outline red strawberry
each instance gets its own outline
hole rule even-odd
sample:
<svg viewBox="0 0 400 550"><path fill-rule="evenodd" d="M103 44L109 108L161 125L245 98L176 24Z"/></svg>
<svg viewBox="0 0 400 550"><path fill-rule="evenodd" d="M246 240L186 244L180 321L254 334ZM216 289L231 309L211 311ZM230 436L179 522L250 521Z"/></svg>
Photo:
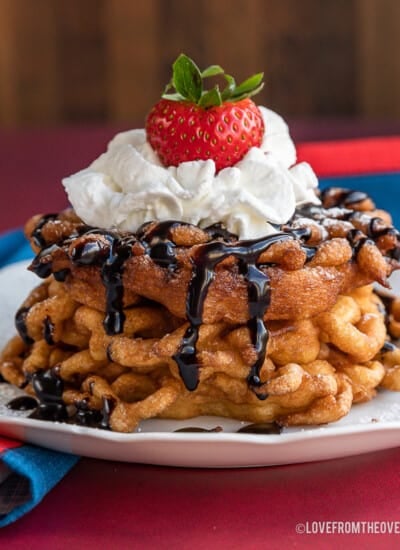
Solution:
<svg viewBox="0 0 400 550"><path fill-rule="evenodd" d="M264 131L264 123L259 109L249 97L259 91L263 86L262 81L263 73L255 75L237 86L231 75L226 75L220 66L212 66L201 72L191 59L181 53L173 66L173 76L167 90L174 86L176 93L163 95L161 100L151 109L146 121L147 138L165 166L176 166L183 161L214 159L217 171L226 167L235 165L247 152L251 147L260 145ZM214 75L223 75L227 82L226 88L220 93L218 85L208 91L203 91L203 79Z"/></svg>

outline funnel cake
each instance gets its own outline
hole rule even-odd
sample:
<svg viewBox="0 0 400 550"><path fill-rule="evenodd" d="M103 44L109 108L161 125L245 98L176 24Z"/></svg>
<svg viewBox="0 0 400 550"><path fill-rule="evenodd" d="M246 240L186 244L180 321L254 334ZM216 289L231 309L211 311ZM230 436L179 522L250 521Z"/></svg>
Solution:
<svg viewBox="0 0 400 550"><path fill-rule="evenodd" d="M202 228L177 222L145 224L136 234L101 230L86 226L70 209L56 216L34 217L26 224L26 232L37 255L29 268L45 280L27 299L15 316L19 333L3 351L0 369L4 378L36 395L40 402L38 416L81 422L124 432L134 430L142 419L153 417L181 419L199 415L227 416L255 423L276 421L283 425L320 424L337 420L347 413L353 404L371 399L379 386L396 390L400 385L398 349L388 342L387 322L397 331L398 302L378 297L371 284L376 280L385 285L387 276L398 266L399 243L397 231L382 217L377 217L374 205L367 196L330 188L321 195L322 206L304 206L274 235L243 242L220 226Z"/></svg>
<svg viewBox="0 0 400 550"><path fill-rule="evenodd" d="M164 100L149 114L148 132L159 133L150 143L162 148L164 162L171 152L168 141L178 130L195 144L182 151L179 139L174 145L172 166L162 167L142 132L135 131L115 137L106 152L87 169L64 181L74 207L57 214L35 216L26 223L25 232L36 255L30 268L44 282L31 292L16 314L17 335L7 344L0 357L0 372L5 380L27 390L38 399L35 418L74 422L124 432L135 431L141 421L153 417L183 419L204 415L229 417L258 424L272 422L285 426L314 425L336 421L348 413L353 404L371 400L379 387L400 390L400 352L393 342L400 334L400 306L391 294L376 293L373 283L388 287L387 278L399 267L400 247L399 235L386 212L379 211L367 194L334 187L318 193L311 168L296 164L286 126L272 114L242 100L241 91L260 88L260 75L235 88L229 76L232 103L211 107L208 103L220 92L200 92L196 107L184 100L174 112L171 99ZM241 142L240 158L231 163L237 138L246 143L246 119L251 138L247 149ZM210 134L188 135L199 116ZM210 159L210 147L223 139L217 163ZM217 136L229 123L232 134ZM163 124L173 120L169 133L165 136ZM185 112L189 109L191 123L185 126ZM207 142L195 147L199 135ZM255 129L249 122L256 111ZM191 63L185 57L182 70Z"/></svg>
<svg viewBox="0 0 400 550"><path fill-rule="evenodd" d="M375 210L365 211L345 209L338 201L335 207L329 208L306 205L297 210L292 220L283 226L277 234L250 241L241 241L218 225L204 229L177 221L145 224L134 235L88 228L69 210L53 217L35 217L27 223L26 234L38 255L30 268L42 278L54 273L58 281L69 274L66 283L72 295L83 303L108 311L110 319L115 305L115 286L123 285L124 306L132 305L139 296L161 303L177 317L187 318L187 293L191 294L190 300L200 304L202 321L207 324L222 321L230 323L246 323L249 319L249 289L245 279L253 276L245 273L247 264L256 267L255 277L266 278L270 289L269 303L262 315L264 320L286 320L311 317L333 305L339 294L358 286L376 281L385 285L387 278L398 265L398 232L387 222L376 216ZM107 270L123 267L119 284L108 282L104 267L108 261ZM332 189L325 198L339 192Z"/></svg>

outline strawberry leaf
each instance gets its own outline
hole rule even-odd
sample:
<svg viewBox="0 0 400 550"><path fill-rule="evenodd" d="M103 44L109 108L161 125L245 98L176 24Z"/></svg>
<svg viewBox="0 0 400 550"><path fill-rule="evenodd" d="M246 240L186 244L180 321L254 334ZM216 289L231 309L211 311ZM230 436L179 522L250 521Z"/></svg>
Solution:
<svg viewBox="0 0 400 550"><path fill-rule="evenodd" d="M241 101L242 99L249 98L255 95L260 92L263 88L265 83L261 83L260 86L259 86L250 92L246 92L242 94L238 95L234 94L229 100L233 102Z"/></svg>
<svg viewBox="0 0 400 550"><path fill-rule="evenodd" d="M222 100L225 101L231 98L236 88L236 84L235 79L231 76L227 74L224 74L224 77L227 82L227 85L222 92Z"/></svg>
<svg viewBox="0 0 400 550"><path fill-rule="evenodd" d="M198 103L200 107L206 108L204 109L214 106L218 106L222 104L222 98L218 86L216 86L216 87L208 91L204 92L201 98Z"/></svg>
<svg viewBox="0 0 400 550"><path fill-rule="evenodd" d="M162 93L162 98L165 99L173 101L182 101L183 97L182 98L181 94L175 93L167 94L169 93L164 93L163 95Z"/></svg>
<svg viewBox="0 0 400 550"><path fill-rule="evenodd" d="M237 86L232 96L236 99L236 97L245 94L249 94L254 95L254 93L258 93L254 90L260 91L260 87L264 74L262 73L257 73L247 79Z"/></svg>
<svg viewBox="0 0 400 550"><path fill-rule="evenodd" d="M172 79L173 85L178 93L185 99L197 103L201 97L203 88L201 72L197 66L190 58L183 54L181 54L176 60L173 65L173 77Z"/></svg>
<svg viewBox="0 0 400 550"><path fill-rule="evenodd" d="M202 78L206 78L219 75L224 73L224 69L218 65L211 65L211 66L207 68L201 72L201 76Z"/></svg>
<svg viewBox="0 0 400 550"><path fill-rule="evenodd" d="M263 73L259 73L250 77L237 86L234 78L230 75L226 74L221 66L217 65L212 65L201 71L192 59L184 54L180 54L173 64L173 73L172 78L166 87L162 96L165 99L176 101L189 101L205 108L220 105L226 101L236 102L254 95L260 91L264 85L262 81L263 77ZM203 90L203 80L207 78L221 75L228 82L224 89L220 91L218 85L210 90Z"/></svg>

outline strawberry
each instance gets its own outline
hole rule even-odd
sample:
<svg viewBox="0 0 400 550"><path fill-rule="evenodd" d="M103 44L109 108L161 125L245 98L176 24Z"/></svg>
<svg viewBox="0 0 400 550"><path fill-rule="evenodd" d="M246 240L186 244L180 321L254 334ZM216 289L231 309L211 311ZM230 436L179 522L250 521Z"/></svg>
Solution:
<svg viewBox="0 0 400 550"><path fill-rule="evenodd" d="M264 131L264 124L260 111L250 97L261 90L263 73L257 74L236 85L234 78L226 74L220 66L214 65L201 72L195 63L182 53L173 64L173 76L161 99L151 110L147 117L146 124L147 139L152 147L157 153L163 164L167 166L176 166L185 161L213 159L215 163L217 171L236 164L247 152L251 147L260 145ZM204 79L222 74L226 82L226 86L221 92L218 85L207 91L202 88ZM168 93L173 87L176 93Z"/></svg>

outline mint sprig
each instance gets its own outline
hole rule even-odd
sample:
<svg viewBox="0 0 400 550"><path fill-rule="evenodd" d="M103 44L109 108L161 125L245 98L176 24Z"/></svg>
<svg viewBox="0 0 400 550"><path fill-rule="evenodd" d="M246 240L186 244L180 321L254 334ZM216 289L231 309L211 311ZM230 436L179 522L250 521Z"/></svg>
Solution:
<svg viewBox="0 0 400 550"><path fill-rule="evenodd" d="M238 85L233 77L225 73L224 69L218 65L213 65L201 71L194 61L184 54L180 54L173 64L173 71L172 78L161 97L175 101L189 101L198 105L206 109L214 106L218 106L225 102L234 102L251 97L258 93L264 87L263 79L264 73L258 73L248 78ZM204 90L204 80L215 76L222 76L226 82L225 87L221 92L218 83L209 90Z"/></svg>

